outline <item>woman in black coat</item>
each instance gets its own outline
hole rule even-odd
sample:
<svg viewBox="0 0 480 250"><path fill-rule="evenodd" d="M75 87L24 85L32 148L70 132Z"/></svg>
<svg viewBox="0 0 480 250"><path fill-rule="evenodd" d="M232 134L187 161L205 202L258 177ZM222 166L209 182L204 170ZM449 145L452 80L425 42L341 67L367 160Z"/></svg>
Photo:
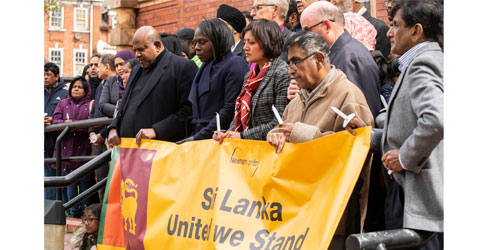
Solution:
<svg viewBox="0 0 480 250"><path fill-rule="evenodd" d="M207 139L212 138L213 131L217 130L215 113L218 112L220 119L220 124L222 129L227 129L233 118L236 99L241 90L244 76L248 71L248 65L242 58L232 54L231 49L233 43L233 33L222 20L216 18L206 20L200 23L195 33L193 41L195 45L196 54L203 63L195 77L192 86L188 99L192 104L192 136L185 141Z"/></svg>

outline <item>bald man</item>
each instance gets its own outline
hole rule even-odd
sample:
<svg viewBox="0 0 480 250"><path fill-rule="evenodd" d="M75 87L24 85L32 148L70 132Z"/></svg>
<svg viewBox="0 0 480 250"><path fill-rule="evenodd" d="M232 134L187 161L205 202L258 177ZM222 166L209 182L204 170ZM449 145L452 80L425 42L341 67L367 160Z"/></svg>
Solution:
<svg viewBox="0 0 480 250"><path fill-rule="evenodd" d="M301 18L301 22L303 30L311 31L323 37L330 47L331 55L331 63L346 74L347 78L361 89L366 98L372 114L375 118L381 108L380 93L380 83L378 67L370 53L364 45L352 37L349 32L344 29L344 16L342 11L330 2L324 1L319 1L313 3L302 12ZM288 97L290 100L294 98L295 94L299 92L298 87L293 80L289 88Z"/></svg>
<svg viewBox="0 0 480 250"><path fill-rule="evenodd" d="M187 118L191 116L191 105L188 100L191 84L198 69L194 62L173 54L165 49L155 29L150 26L143 26L137 30L133 37L133 51L140 64L132 69L127 85L126 91L122 100L116 117L108 127L108 143L112 146L120 144L122 137L136 138L137 145L141 144L141 139L153 139L174 142L187 137Z"/></svg>

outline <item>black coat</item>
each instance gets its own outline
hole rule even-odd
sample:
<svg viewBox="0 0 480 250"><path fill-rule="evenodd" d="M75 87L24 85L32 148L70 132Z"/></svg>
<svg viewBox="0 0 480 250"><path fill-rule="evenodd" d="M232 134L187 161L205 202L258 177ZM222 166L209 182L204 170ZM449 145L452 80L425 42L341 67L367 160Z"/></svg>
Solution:
<svg viewBox="0 0 480 250"><path fill-rule="evenodd" d="M221 128L227 129L234 116L235 102L242 88L245 75L249 70L247 63L241 58L228 52L222 60L218 62L214 61L207 63L203 63L196 76L190 92L189 99L192 104L192 117L193 135L195 140L206 139L211 139L213 131L217 130L215 112L219 112Z"/></svg>
<svg viewBox="0 0 480 250"><path fill-rule="evenodd" d="M386 35L389 29L389 27L382 21L376 18L372 17L368 11L363 14L363 17L369 21L375 28L377 32L376 39L375 50L378 50L382 52L383 56L387 59L390 53L391 45L390 39Z"/></svg>
<svg viewBox="0 0 480 250"><path fill-rule="evenodd" d="M379 70L371 54L364 45L350 35L348 31L345 31L333 44L330 49L331 55L330 57L331 63L344 72L348 79L361 89L365 96L370 109L375 118L381 108L380 91L380 85Z"/></svg>
<svg viewBox="0 0 480 250"><path fill-rule="evenodd" d="M194 62L173 54L165 49L165 53L159 61L154 70L151 76L146 83L139 96L140 100L135 108L135 121L127 124L121 123L126 109L125 105L129 105L130 92L135 87L135 82L140 74L140 65L134 67L128 81L126 90L122 99L118 114L109 126L108 130L115 128L120 137L127 137L134 138L137 134L130 134L122 135L120 132L120 126L130 126L136 133L143 128L154 128L157 140L161 140L174 142L183 139L187 136L187 118L191 116L191 103L187 100L191 85L198 68Z"/></svg>

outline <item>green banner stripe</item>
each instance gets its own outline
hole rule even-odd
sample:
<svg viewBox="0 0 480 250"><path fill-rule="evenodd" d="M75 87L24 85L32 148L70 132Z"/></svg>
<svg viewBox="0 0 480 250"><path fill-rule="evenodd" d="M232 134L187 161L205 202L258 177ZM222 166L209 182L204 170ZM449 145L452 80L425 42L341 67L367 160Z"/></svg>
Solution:
<svg viewBox="0 0 480 250"><path fill-rule="evenodd" d="M107 183L105 189L104 199L102 202L102 208L100 222L98 235L97 244L102 244L103 242L103 236L105 220L106 215L107 211L107 208L109 193L110 184L116 162L120 155L119 146L115 146L112 152L112 158L110 162L108 178Z"/></svg>

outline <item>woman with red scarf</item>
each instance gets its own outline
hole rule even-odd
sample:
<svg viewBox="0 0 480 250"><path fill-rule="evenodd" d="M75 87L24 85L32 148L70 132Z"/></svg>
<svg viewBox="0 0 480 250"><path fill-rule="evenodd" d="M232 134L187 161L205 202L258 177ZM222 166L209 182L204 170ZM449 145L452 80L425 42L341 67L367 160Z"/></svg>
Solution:
<svg viewBox="0 0 480 250"><path fill-rule="evenodd" d="M242 91L236 99L234 119L230 126L229 131L218 134L214 132L213 139L222 142L224 138L228 138L258 140L266 140L266 136L269 131L275 127L278 123L272 110L272 105L274 105L281 116L288 102L287 95L287 91L290 81L286 63L279 58L283 48L284 42L283 34L279 26L274 22L263 19L256 20L247 25L242 34L243 39L245 43L244 49L247 62L256 64L252 70L246 74Z"/></svg>

